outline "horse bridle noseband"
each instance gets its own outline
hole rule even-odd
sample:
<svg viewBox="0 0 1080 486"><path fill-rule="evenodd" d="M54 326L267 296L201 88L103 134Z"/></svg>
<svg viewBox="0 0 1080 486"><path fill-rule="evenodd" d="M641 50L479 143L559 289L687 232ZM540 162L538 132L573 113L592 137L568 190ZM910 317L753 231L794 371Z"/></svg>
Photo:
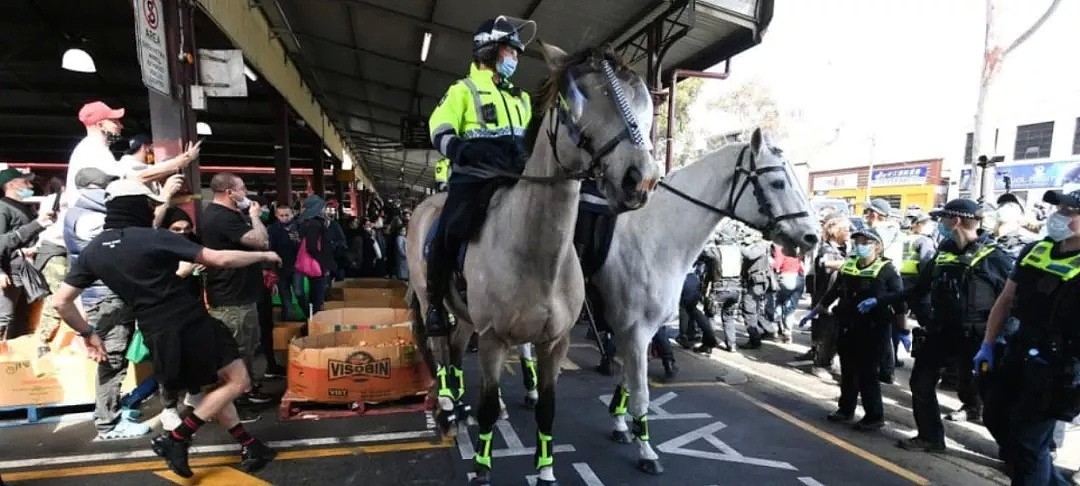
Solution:
<svg viewBox="0 0 1080 486"><path fill-rule="evenodd" d="M790 181L790 176L784 164L766 167L758 167L756 159L753 153L749 151L749 144L741 149L735 168L735 175L732 181L728 199L727 209L722 209L706 203L675 188L662 179L658 182L659 186L696 205L726 217L735 219L766 235L770 234L782 221L801 218L810 216L807 211L794 212L777 216L774 212L773 205L767 200L760 179L760 175L781 170L794 188L794 181ZM734 212L737 202L752 184L753 192L759 206L759 212L769 221L764 228L759 228L736 216ZM749 160L748 167L744 167L743 160ZM745 177L740 187L740 176Z"/></svg>

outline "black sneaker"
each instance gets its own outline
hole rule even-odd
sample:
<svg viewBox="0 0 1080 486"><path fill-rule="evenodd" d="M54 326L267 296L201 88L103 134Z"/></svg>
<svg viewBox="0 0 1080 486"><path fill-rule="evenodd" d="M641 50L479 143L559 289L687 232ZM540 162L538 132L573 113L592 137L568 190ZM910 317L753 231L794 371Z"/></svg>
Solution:
<svg viewBox="0 0 1080 486"><path fill-rule="evenodd" d="M259 471L276 457L276 451L271 448L259 440L256 440L250 444L242 447L242 457L239 469L245 472L250 473Z"/></svg>
<svg viewBox="0 0 1080 486"><path fill-rule="evenodd" d="M244 395L248 402L255 404L264 404L272 402L274 399L274 397L256 389L251 391Z"/></svg>
<svg viewBox="0 0 1080 486"><path fill-rule="evenodd" d="M884 427L885 423L883 419L873 420L868 420L864 418L853 425L853 427L855 430L867 432L871 431L875 431L880 429Z"/></svg>
<svg viewBox="0 0 1080 486"><path fill-rule="evenodd" d="M854 419L854 415L841 412L842 411L837 411L830 414L826 417L828 421L833 422L849 422Z"/></svg>
<svg viewBox="0 0 1080 486"><path fill-rule="evenodd" d="M425 322L427 330L427 334L432 337L444 337L449 335L452 329L445 315L445 311L441 311L440 306L434 305L430 305Z"/></svg>
<svg viewBox="0 0 1080 486"><path fill-rule="evenodd" d="M246 424L251 423L257 421L261 418L261 414L257 411L246 408L237 408L237 411L240 423Z"/></svg>
<svg viewBox="0 0 1080 486"><path fill-rule="evenodd" d="M612 376L614 372L613 367L612 358L602 358L596 369L597 372L605 376Z"/></svg>
<svg viewBox="0 0 1080 486"><path fill-rule="evenodd" d="M751 350L758 349L762 348L763 344L760 340L755 340L757 341L751 341L741 347L744 349L749 349Z"/></svg>
<svg viewBox="0 0 1080 486"><path fill-rule="evenodd" d="M678 368L674 360L663 360L663 365L665 372L665 378L671 378L675 377L678 372Z"/></svg>
<svg viewBox="0 0 1080 486"><path fill-rule="evenodd" d="M962 409L945 415L946 420L957 422L964 422L981 423L981 413L968 409Z"/></svg>
<svg viewBox="0 0 1080 486"><path fill-rule="evenodd" d="M170 433L166 432L152 439L151 444L154 453L165 460L168 467L171 471L182 477L187 478L193 477L193 473L188 462L188 451L191 443L184 441L178 441L172 438Z"/></svg>
<svg viewBox="0 0 1080 486"><path fill-rule="evenodd" d="M695 353L705 355L711 355L712 351L715 348L712 346L700 345L691 350Z"/></svg>
<svg viewBox="0 0 1080 486"><path fill-rule="evenodd" d="M272 365L268 366L264 375L265 377L270 378L281 378L287 376L287 372L286 368L282 366L277 364Z"/></svg>
<svg viewBox="0 0 1080 486"><path fill-rule="evenodd" d="M938 445L917 436L907 439L899 440L896 445L900 448L911 451L938 452L942 452L946 450L945 445Z"/></svg>

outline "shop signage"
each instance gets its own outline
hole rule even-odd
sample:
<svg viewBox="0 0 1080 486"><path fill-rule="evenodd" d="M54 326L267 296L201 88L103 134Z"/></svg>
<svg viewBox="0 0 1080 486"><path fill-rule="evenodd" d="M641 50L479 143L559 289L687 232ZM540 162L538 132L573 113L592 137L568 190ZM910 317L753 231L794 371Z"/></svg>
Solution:
<svg viewBox="0 0 1080 486"><path fill-rule="evenodd" d="M164 19L164 12L161 0L134 0L135 33L142 76L145 86L166 96L170 96L170 89L169 60Z"/></svg>
<svg viewBox="0 0 1080 486"><path fill-rule="evenodd" d="M1058 162L996 166L995 190L1006 190L1006 176L1010 179L1010 190L1043 189L1058 188L1067 183L1073 183L1080 182L1080 161L1068 161L1064 162ZM960 191L969 191L971 187L971 169L963 169L961 173L960 184Z"/></svg>
<svg viewBox="0 0 1080 486"><path fill-rule="evenodd" d="M812 187L814 191L825 191L839 189L854 189L858 187L858 172L850 172L850 173L823 175L812 175Z"/></svg>
<svg viewBox="0 0 1080 486"><path fill-rule="evenodd" d="M928 170L927 166L905 168L873 170L872 175L872 186L918 185L926 184Z"/></svg>

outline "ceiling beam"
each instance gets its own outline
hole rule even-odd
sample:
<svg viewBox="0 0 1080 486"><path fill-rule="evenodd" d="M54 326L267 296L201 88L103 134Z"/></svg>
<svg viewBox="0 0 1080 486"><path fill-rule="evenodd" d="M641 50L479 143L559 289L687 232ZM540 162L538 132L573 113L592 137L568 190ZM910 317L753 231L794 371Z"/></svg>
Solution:
<svg viewBox="0 0 1080 486"><path fill-rule="evenodd" d="M412 90L397 85L371 79L367 79L360 75L339 70L323 66L312 66L312 69L316 71L348 78L354 82L369 84L375 86L391 91L412 95ZM442 93L437 95L422 92L418 95L424 98L437 100L441 99Z"/></svg>
<svg viewBox="0 0 1080 486"><path fill-rule="evenodd" d="M411 61L376 51L340 42L325 38L312 34L297 32L295 35L300 38L332 47L348 50L394 62L408 66L413 69L425 70L431 72L444 75L455 80L460 79L461 74L448 71L432 67L423 62L423 64L418 61Z"/></svg>

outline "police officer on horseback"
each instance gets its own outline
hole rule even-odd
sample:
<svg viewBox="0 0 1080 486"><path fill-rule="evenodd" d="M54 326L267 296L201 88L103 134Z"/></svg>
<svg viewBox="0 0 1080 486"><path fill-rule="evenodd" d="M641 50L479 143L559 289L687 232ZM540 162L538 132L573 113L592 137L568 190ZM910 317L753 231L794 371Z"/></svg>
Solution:
<svg viewBox="0 0 1080 486"><path fill-rule="evenodd" d="M510 80L516 69L519 56L536 33L535 22L500 16L480 24L473 37L472 61L469 76L452 84L429 118L433 146L451 162L452 170L448 184L448 195L429 250L427 275L429 307L425 321L429 335L437 336L447 335L451 329L444 305L444 299L449 289L453 264L460 250L482 225L488 203L496 188L505 183L511 183L523 172L527 158L524 145L526 129L531 119L531 104L529 94L513 85Z"/></svg>
<svg viewBox="0 0 1080 486"><path fill-rule="evenodd" d="M908 450L945 451L945 436L936 390L941 377L941 367L951 364L957 366L958 395L963 404L963 409L948 416L951 421L981 421L982 401L970 368L970 360L977 352L986 321L998 292L1002 290L1012 268L1012 258L996 244L989 234L978 230L982 213L979 204L969 199L955 199L930 215L939 218L939 231L944 239L930 264L922 266L913 287L902 292L864 301L859 306L860 312L867 312L879 305L890 305L903 301L916 302L929 295L932 312L919 345L910 382L913 399L913 412L919 432L915 437L899 441L897 445Z"/></svg>
<svg viewBox="0 0 1080 486"><path fill-rule="evenodd" d="M1076 317L1080 311L1080 196L1080 189L1066 193L1056 191L1045 194L1043 200L1058 207L1047 219L1047 237L1024 248L1012 273L995 303L988 319L986 333L973 364L977 373L985 376L986 402L984 421L1000 448L1000 457L1005 463L1014 484L1063 485L1069 483L1054 466L1050 451L1051 437L1057 420L1072 421L1080 412L1080 321ZM1017 328L1007 330L1010 314L1018 319Z"/></svg>

